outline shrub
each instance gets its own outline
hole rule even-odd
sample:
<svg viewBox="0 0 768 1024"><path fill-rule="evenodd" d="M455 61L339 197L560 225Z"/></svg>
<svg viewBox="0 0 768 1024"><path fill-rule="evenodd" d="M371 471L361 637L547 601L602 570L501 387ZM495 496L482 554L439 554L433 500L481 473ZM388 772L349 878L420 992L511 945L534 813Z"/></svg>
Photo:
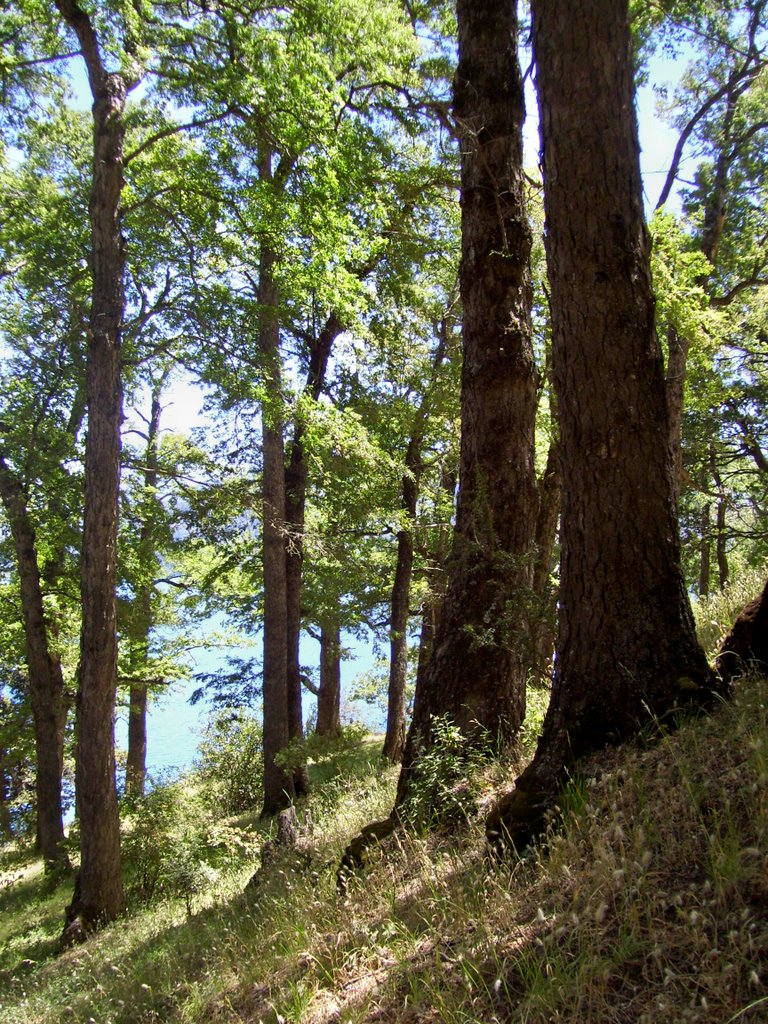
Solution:
<svg viewBox="0 0 768 1024"><path fill-rule="evenodd" d="M263 793L263 739L261 726L253 716L243 711L218 712L210 721L198 749L196 764L198 776L202 785L202 794L207 805L226 816L240 814L258 803Z"/></svg>
<svg viewBox="0 0 768 1024"><path fill-rule="evenodd" d="M410 784L409 796L404 811L406 816L413 824L435 827L456 819L465 820L474 809L479 790L478 777L480 770L488 764L492 754L490 736L468 737L446 717L432 717L433 742L430 748L418 754Z"/></svg>
<svg viewBox="0 0 768 1024"><path fill-rule="evenodd" d="M302 739L294 739L275 758L276 763L287 772L295 772L312 762L316 764L333 764L337 774L342 773L352 767L359 760L361 749L369 734L367 729L359 722L342 727L337 734L320 735L312 733Z"/></svg>
<svg viewBox="0 0 768 1024"><path fill-rule="evenodd" d="M205 863L207 848L203 819L189 807L190 794L182 792L182 783L159 784L145 796L126 801L122 813L121 850L125 867L128 898L143 904L164 897L184 896L188 902L192 895L200 890L206 872Z"/></svg>

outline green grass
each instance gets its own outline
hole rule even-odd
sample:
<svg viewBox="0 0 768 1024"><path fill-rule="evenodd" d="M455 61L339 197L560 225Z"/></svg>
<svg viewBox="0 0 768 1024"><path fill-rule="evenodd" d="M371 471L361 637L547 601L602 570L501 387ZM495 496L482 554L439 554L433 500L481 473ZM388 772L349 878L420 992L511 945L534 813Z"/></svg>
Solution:
<svg viewBox="0 0 768 1024"><path fill-rule="evenodd" d="M234 859L207 891L196 895L188 915L183 898L138 908L81 947L61 953L55 947L71 885L47 883L39 865L20 854L4 853L0 891L0 1019L9 1024L130 1024L231 1022L317 1024L409 1021L439 1024L546 1024L750 1024L768 1017L768 682L750 678L739 685L736 700L708 716L683 721L676 732L601 755L581 765L563 805L566 824L550 836L547 846L519 860L495 866L485 856L482 821L495 789L508 787L520 765L491 764L476 781L483 794L475 816L424 837L399 833L371 852L364 872L338 897L334 869L344 845L362 825L389 812L396 772L382 769L372 745L364 746L355 764L326 780L326 792L313 798L313 831L300 839L310 867L284 853L255 890L243 891L256 866L249 858ZM232 825L255 829L255 817L246 815Z"/></svg>

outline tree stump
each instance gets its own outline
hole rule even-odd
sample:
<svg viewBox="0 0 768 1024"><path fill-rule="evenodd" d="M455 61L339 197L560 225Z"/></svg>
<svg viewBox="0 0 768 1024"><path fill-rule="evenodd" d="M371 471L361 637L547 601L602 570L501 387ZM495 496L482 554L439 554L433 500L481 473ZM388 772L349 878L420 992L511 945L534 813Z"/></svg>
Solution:
<svg viewBox="0 0 768 1024"><path fill-rule="evenodd" d="M298 822L295 807L291 806L279 813L277 821L277 844L282 847L291 849L296 846L298 837Z"/></svg>

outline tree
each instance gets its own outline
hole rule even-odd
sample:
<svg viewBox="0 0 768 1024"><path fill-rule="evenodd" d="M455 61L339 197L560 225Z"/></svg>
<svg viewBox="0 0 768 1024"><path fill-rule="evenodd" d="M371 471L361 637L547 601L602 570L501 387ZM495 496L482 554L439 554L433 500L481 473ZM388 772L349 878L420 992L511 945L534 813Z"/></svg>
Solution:
<svg viewBox="0 0 768 1024"><path fill-rule="evenodd" d="M84 513L81 582L83 617L77 705L77 748L76 791L81 837L81 865L75 911L87 930L117 916L123 908L118 807L115 781L114 716L117 678L116 585L118 505L120 465L120 429L122 418L121 339L124 308L124 251L121 227L126 98L130 86L138 84L122 73L108 70L103 44L93 18L74 0L55 0L61 16L76 37L85 66L93 103L93 161L90 208L92 285L87 364L88 431L86 440Z"/></svg>
<svg viewBox="0 0 768 1024"><path fill-rule="evenodd" d="M552 295L554 380L558 404L563 466L559 626L552 698L534 760L488 819L488 833L522 846L541 829L573 759L613 741L617 743L657 716L664 718L682 704L710 702L716 684L698 644L682 576L661 350L656 338L647 231L644 224L627 3L593 0L583 5L578 19L564 0L536 0L532 6L544 171L547 254Z"/></svg>
<svg viewBox="0 0 768 1024"><path fill-rule="evenodd" d="M524 717L527 664L524 652L537 500L533 442L537 397L537 373L533 356L530 314L532 297L530 275L531 230L527 219L522 161L523 86L517 60L517 5L495 0L458 2L459 60L454 83L454 110L461 147L462 249L460 291L463 312L459 496L447 591L442 601L430 662L417 688L397 800L404 801L420 748L431 745L431 716L447 715L467 734L489 733L497 749L512 740Z"/></svg>
<svg viewBox="0 0 768 1024"><path fill-rule="evenodd" d="M73 554L79 550L79 518L72 513L82 502L80 474L71 468L79 458L78 440L84 414L85 384L80 346L86 320L86 285L82 259L86 198L79 184L83 167L76 153L85 136L82 117L47 110L47 131L33 122L20 126L15 140L22 159L2 167L3 205L0 241L3 298L0 322L5 344L1 381L2 405L0 436L0 498L14 543L35 738L37 837L45 864L65 863L61 799L64 735L71 693L66 687L62 656L76 622ZM72 140L65 156L61 151Z"/></svg>
<svg viewBox="0 0 768 1024"><path fill-rule="evenodd" d="M719 333L717 356L711 337L703 342L711 357L703 360L702 333L670 317L663 329L667 344L667 394L671 440L684 509L696 517L687 526L700 554L699 580L704 590L708 588L712 533L710 510L715 503L717 559L721 582L728 578L726 506L741 504L741 495L734 501L724 480L733 477L731 446L712 436L731 432L707 421L701 394L713 399L713 383L732 362L733 336L746 337L742 325L758 290L768 283L765 249L766 99L766 5L764 0L754 0L725 8L708 4L685 5L671 11L651 38L678 49L684 39L690 59L670 102L667 115L681 133L657 205L657 211L679 190L689 246L701 256L696 284L714 313L731 313L730 328ZM696 167L691 181L677 185L683 159L695 155ZM722 390L739 389L739 375L737 371ZM727 398L722 400L719 419L730 420ZM701 407L686 418L684 410L692 403ZM743 481L735 481L734 490L743 492ZM737 475L750 470L741 462ZM665 289L661 287L658 295L665 300Z"/></svg>
<svg viewBox="0 0 768 1024"><path fill-rule="evenodd" d="M403 757L406 739L406 691L408 672L408 630L411 611L411 582L414 560L414 535L421 482L425 466L425 436L435 400L434 394L443 361L448 358L448 346L455 295L436 327L437 340L431 359L429 371L418 406L413 410L412 423L405 453L401 497L403 520L398 530L395 570L390 603L390 654L387 717L383 754L391 763L398 763Z"/></svg>

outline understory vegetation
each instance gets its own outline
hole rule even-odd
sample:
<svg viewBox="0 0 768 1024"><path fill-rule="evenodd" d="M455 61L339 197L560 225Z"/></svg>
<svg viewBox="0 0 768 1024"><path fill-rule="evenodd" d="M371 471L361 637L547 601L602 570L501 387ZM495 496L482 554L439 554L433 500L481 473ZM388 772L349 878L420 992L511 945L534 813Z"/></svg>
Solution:
<svg viewBox="0 0 768 1024"><path fill-rule="evenodd" d="M124 847L131 904L130 913L77 948L61 951L63 910L71 895L71 878L46 874L28 851L7 847L2 854L0 895L0 1018L8 1024L148 1024L161 1021L319 1024L398 1021L614 1024L731 1024L766 1020L768 1000L768 680L755 675L740 680L733 699L709 715L681 720L677 729L648 732L632 745L600 753L578 766L545 843L522 859L492 863L484 845L484 813L498 791L508 788L522 764L472 758L468 776L449 728L442 731L450 756L434 759L421 784L448 797L445 824L417 833L398 832L371 851L364 869L340 896L335 875L342 849L363 824L390 813L397 771L382 767L377 739L353 733L342 740L338 765L326 743L315 764L310 744L305 752L311 773L323 773L309 801L298 806L299 841L293 850L270 843L271 855L258 875L259 852L273 827L258 822L258 808L225 819L213 809L200 775L159 787L124 816ZM524 757L530 756L545 702L542 691L531 692ZM698 623L716 638L719 606L701 603Z"/></svg>

